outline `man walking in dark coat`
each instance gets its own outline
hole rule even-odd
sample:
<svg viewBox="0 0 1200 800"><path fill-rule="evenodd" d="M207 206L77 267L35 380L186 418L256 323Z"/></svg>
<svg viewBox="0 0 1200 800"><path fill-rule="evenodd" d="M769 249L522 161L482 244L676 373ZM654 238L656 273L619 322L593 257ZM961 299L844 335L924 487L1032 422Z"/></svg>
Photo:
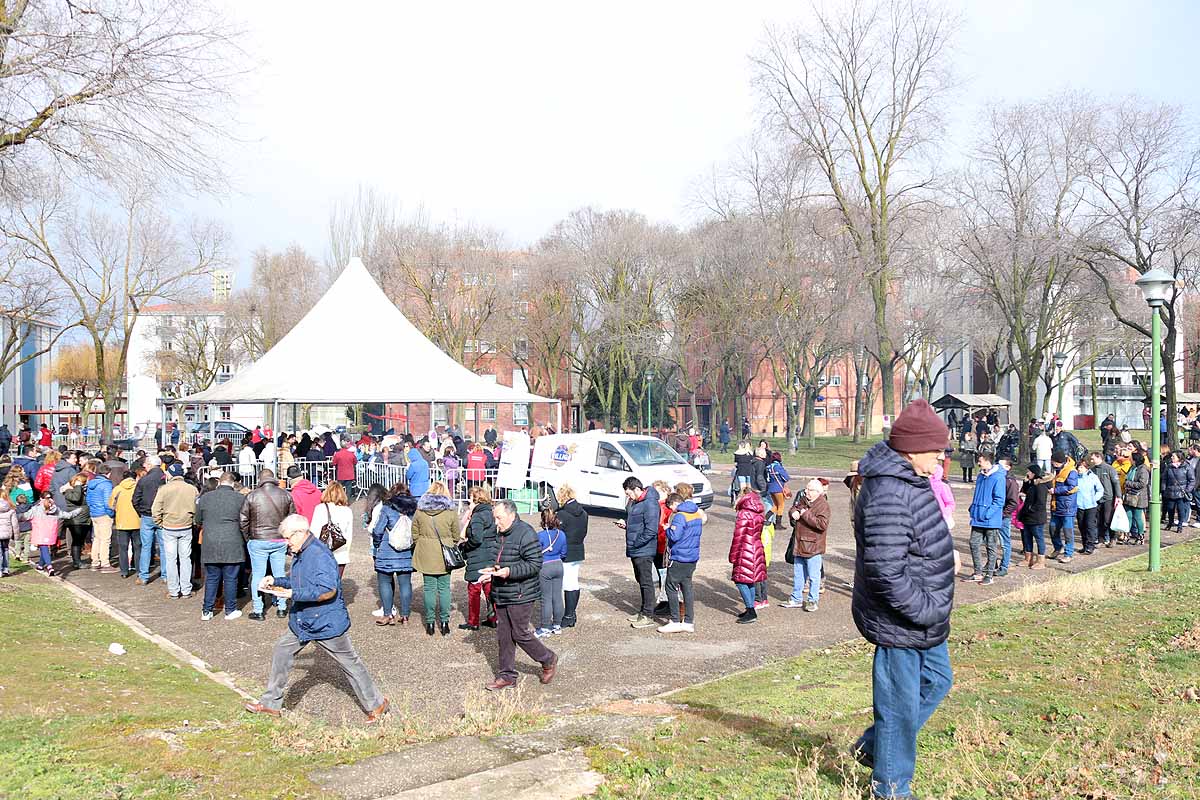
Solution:
<svg viewBox="0 0 1200 800"><path fill-rule="evenodd" d="M855 743L852 751L859 762L872 769L872 793L876 798L909 797L917 753L917 735L951 687L952 675L946 643L954 589L955 556L952 538L928 482L949 440L949 431L924 399L913 402L898 416L887 441L876 444L857 464L862 483L854 514L856 565L851 614L861 635L876 646L872 673L874 722Z"/></svg>
<svg viewBox="0 0 1200 800"><path fill-rule="evenodd" d="M653 487L645 487L637 477L628 477L622 484L627 500L627 519L617 524L625 529L626 539L626 555L631 560L635 579L639 585L640 595L640 610L628 618L632 627L641 628L657 626L653 619L656 598L654 558L657 552L658 534L661 512L658 493Z"/></svg>
<svg viewBox="0 0 1200 800"><path fill-rule="evenodd" d="M494 681L484 688L494 692L516 686L515 652L518 646L542 667L541 684L548 684L554 678L559 658L534 635L531 623L533 602L541 597L539 578L543 561L540 540L529 524L519 518L515 504L506 499L494 503L493 510L498 535L497 561L494 566L480 571L483 577L492 581L491 599L495 606L497 618L498 666Z"/></svg>

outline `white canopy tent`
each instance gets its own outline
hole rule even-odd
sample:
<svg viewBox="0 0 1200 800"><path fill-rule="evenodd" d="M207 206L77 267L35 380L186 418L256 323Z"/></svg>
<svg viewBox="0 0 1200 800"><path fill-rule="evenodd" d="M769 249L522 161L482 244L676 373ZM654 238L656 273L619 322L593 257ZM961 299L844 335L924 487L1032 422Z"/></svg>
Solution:
<svg viewBox="0 0 1200 800"><path fill-rule="evenodd" d="M469 370L424 336L386 296L359 258L354 257L316 305L274 347L227 382L186 397L165 400L163 405L204 405L250 403L279 404L346 405L362 403L429 403L431 425L434 403L545 403L556 405L556 429L561 429L561 401L499 384Z"/></svg>

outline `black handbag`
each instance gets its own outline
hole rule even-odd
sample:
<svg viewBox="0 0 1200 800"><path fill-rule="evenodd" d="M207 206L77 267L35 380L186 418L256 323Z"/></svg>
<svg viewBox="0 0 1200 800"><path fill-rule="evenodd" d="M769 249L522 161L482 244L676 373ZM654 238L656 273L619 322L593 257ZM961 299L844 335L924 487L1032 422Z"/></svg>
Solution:
<svg viewBox="0 0 1200 800"><path fill-rule="evenodd" d="M447 545L441 540L440 532L434 523L435 534L441 547L444 564L448 572L452 572L458 569L464 568L466 563L462 552L460 548L457 544Z"/></svg>

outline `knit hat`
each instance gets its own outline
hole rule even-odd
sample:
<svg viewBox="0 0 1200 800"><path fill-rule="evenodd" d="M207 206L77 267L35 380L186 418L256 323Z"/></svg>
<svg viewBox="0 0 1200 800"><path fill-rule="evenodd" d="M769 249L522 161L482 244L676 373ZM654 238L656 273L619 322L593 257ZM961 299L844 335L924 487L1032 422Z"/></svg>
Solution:
<svg viewBox="0 0 1200 800"><path fill-rule="evenodd" d="M180 477L184 477L185 471L181 463L175 462L177 463L172 463L168 466L166 471L168 476L173 478Z"/></svg>
<svg viewBox="0 0 1200 800"><path fill-rule="evenodd" d="M945 450L949 440L949 430L925 399L918 399L909 404L896 419L889 434L889 443L893 450L903 453L925 453Z"/></svg>

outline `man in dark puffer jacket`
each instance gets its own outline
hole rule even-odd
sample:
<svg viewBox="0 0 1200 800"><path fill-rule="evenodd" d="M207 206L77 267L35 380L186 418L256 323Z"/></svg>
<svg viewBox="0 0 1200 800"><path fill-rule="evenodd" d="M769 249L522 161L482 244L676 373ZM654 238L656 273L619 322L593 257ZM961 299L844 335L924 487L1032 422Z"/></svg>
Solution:
<svg viewBox="0 0 1200 800"><path fill-rule="evenodd" d="M856 568L851 614L861 634L876 647L873 668L874 724L856 741L853 751L860 762L873 769L872 788L874 797L908 797L915 767L917 734L950 689L952 676L946 643L953 598L955 561L954 544L928 480L949 440L949 431L925 400L916 400L898 416L887 441L875 445L857 465L863 482L855 509Z"/></svg>
<svg viewBox="0 0 1200 800"><path fill-rule="evenodd" d="M531 625L532 603L541 597L539 577L543 561L540 541L530 525L519 518L515 504L506 498L493 504L493 513L498 534L498 554L495 567L481 571L485 577L490 574L493 585L491 597L496 609L499 652L498 667L495 680L484 688L494 692L516 686L515 652L517 645L542 666L541 684L548 684L555 674L559 657L534 636Z"/></svg>

